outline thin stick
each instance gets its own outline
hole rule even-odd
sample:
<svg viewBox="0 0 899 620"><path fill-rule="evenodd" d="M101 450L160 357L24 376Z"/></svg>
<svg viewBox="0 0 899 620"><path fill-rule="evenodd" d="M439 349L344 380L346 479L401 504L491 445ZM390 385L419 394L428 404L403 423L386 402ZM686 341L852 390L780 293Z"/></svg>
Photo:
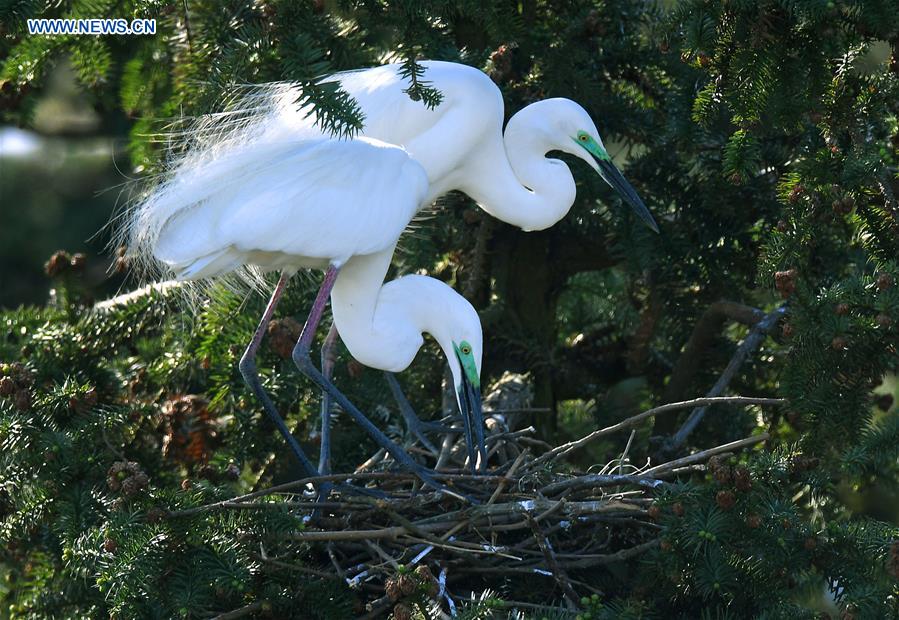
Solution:
<svg viewBox="0 0 899 620"><path fill-rule="evenodd" d="M646 471L638 475L627 474L623 475L612 474L602 475L597 474L580 476L550 484L544 487L539 491L540 495L548 496L556 494L562 491L584 488L590 488L623 484L635 485L650 489L656 489L666 484L665 482L646 476Z"/></svg>
<svg viewBox="0 0 899 620"><path fill-rule="evenodd" d="M683 466L704 461L713 455L728 452L765 441L770 437L768 433L764 433L759 435L746 438L703 451L681 458L658 465L642 472L643 475L657 474Z"/></svg>
<svg viewBox="0 0 899 620"><path fill-rule="evenodd" d="M512 477L529 453L529 449L522 451L513 463L510 469L504 478L500 480L495 490L488 501L487 505L493 504L498 497L502 492L508 482L512 481Z"/></svg>
<svg viewBox="0 0 899 620"><path fill-rule="evenodd" d="M556 461L576 450L601 437L638 424L651 417L671 411L717 404L770 405L780 405L786 403L785 399L773 398L760 398L736 396L730 397L717 397L713 396L666 404L653 408L624 420L611 426L596 430L578 440L559 446L545 453L533 461L531 467L538 465L548 460Z"/></svg>

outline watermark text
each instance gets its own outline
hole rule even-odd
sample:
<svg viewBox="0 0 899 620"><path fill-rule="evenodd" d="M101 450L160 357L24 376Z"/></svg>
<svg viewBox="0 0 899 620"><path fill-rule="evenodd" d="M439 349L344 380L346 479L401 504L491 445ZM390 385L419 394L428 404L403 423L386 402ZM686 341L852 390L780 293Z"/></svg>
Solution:
<svg viewBox="0 0 899 620"><path fill-rule="evenodd" d="M93 19L27 19L28 34L49 36L62 35L91 35L95 36L108 35L156 35L156 19L137 19L129 20L122 18L95 18Z"/></svg>

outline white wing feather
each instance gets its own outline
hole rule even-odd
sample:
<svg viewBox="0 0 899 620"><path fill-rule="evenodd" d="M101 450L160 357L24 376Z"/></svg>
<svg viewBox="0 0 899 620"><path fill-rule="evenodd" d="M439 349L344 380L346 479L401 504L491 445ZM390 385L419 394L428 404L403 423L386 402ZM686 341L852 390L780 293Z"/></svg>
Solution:
<svg viewBox="0 0 899 620"><path fill-rule="evenodd" d="M206 153L183 160L180 168L135 210L132 243L162 262L183 279L216 276L246 264L268 269L313 266L329 262L341 263L351 256L381 251L396 241L419 207L427 191L427 178L422 168L401 148L368 139L344 140L316 139L297 141L254 140L237 148L217 149L216 157Z"/></svg>

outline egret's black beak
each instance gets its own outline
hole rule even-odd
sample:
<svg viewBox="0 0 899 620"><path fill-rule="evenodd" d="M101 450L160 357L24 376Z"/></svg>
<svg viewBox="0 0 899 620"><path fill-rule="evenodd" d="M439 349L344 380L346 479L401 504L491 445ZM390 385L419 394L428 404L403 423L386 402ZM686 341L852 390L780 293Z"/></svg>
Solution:
<svg viewBox="0 0 899 620"><path fill-rule="evenodd" d="M618 192L621 197L627 202L646 225L655 232L659 234L659 228L650 212L629 182L623 176L610 160L594 156L599 167L600 174L609 185Z"/></svg>
<svg viewBox="0 0 899 620"><path fill-rule="evenodd" d="M481 471L486 465L487 460L485 442L484 424L480 388L473 386L464 369L461 373L462 378L458 393L458 401L460 405L469 456L469 462L472 472Z"/></svg>

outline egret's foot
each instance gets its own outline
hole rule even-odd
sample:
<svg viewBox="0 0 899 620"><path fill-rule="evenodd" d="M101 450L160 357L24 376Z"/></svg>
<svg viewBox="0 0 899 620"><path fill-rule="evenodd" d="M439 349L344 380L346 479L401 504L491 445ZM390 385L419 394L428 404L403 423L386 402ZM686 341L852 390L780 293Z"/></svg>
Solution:
<svg viewBox="0 0 899 620"><path fill-rule="evenodd" d="M441 434L451 432L451 428L435 422L423 422L417 415L405 395L396 377L393 373L385 371L384 375L396 403L406 423L407 428L421 443L426 449L436 456L440 452L425 435L429 432Z"/></svg>

